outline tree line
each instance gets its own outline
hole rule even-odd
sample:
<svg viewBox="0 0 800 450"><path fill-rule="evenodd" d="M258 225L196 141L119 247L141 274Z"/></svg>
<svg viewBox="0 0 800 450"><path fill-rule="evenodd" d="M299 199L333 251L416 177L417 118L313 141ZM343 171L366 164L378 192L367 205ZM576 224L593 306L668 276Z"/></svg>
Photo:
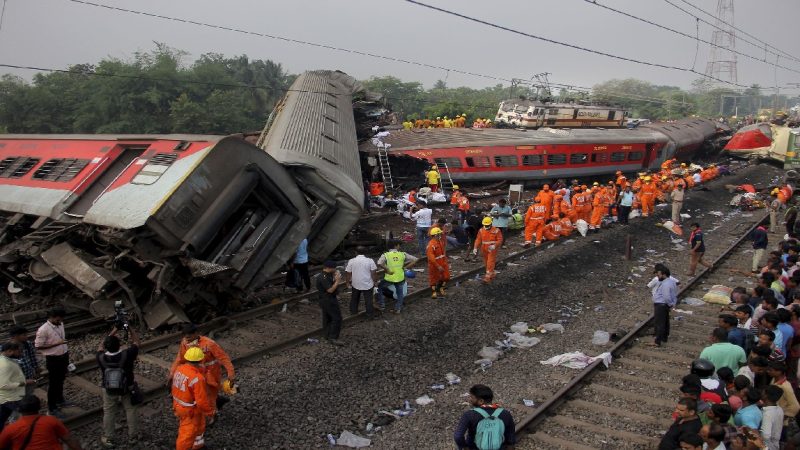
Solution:
<svg viewBox="0 0 800 450"><path fill-rule="evenodd" d="M0 132L21 133L188 133L223 134L260 130L274 105L297 76L287 72L281 64L268 60L251 60L247 56L227 57L214 53L204 54L189 64L185 63L186 53L158 43L153 51L136 53L129 61L109 57L94 64L76 64L63 71L36 74L30 82L9 73L0 77ZM545 92L551 100L603 102L623 106L632 116L658 120L679 118L694 115L709 117L756 114L759 108L792 107L799 99L767 94L757 85L741 92L711 86L698 80L689 91L671 86L661 86L634 79L606 81L595 86L591 93L577 93L566 90ZM532 94L500 84L482 89L448 86L441 80L428 90L419 82L407 82L391 76L364 79L366 89L384 94L385 105L398 113L401 119L431 118L467 114L469 119L495 116L500 101Z"/></svg>

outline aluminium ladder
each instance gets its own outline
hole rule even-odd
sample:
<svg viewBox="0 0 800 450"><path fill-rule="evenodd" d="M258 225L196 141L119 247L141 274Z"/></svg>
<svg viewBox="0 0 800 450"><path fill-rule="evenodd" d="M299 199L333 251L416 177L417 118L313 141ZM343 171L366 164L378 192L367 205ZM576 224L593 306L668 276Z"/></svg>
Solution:
<svg viewBox="0 0 800 450"><path fill-rule="evenodd" d="M436 165L439 170L440 176L440 185L443 192L452 192L454 184L448 167L445 162L436 162Z"/></svg>
<svg viewBox="0 0 800 450"><path fill-rule="evenodd" d="M390 165L389 163L387 150L390 145L381 142L382 145L377 145L378 151L378 160L382 178L384 183L385 192L393 192L394 188Z"/></svg>

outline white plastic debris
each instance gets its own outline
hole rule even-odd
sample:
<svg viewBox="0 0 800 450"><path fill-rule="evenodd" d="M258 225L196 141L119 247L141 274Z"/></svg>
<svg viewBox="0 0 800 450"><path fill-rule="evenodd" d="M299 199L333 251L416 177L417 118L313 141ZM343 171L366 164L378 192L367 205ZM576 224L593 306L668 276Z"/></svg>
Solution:
<svg viewBox="0 0 800 450"><path fill-rule="evenodd" d="M683 299L681 303L682 303L689 306L701 306L706 305L704 301L700 299L692 297L688 297Z"/></svg>
<svg viewBox="0 0 800 450"><path fill-rule="evenodd" d="M586 236L588 232L588 223L584 220L579 218L576 222L576 227L579 232L581 236L586 237Z"/></svg>
<svg viewBox="0 0 800 450"><path fill-rule="evenodd" d="M450 372L445 375L445 377L449 384L453 385L454 384L458 384L462 381L461 380L458 376L451 372Z"/></svg>
<svg viewBox="0 0 800 450"><path fill-rule="evenodd" d="M348 431L343 431L340 436L336 441L336 445L354 448L358 448L369 447L371 444L371 440L369 439L358 436Z"/></svg>
<svg viewBox="0 0 800 450"><path fill-rule="evenodd" d="M533 407L535 406L535 402L532 400L527 399L523 399L523 404L527 407Z"/></svg>
<svg viewBox="0 0 800 450"><path fill-rule="evenodd" d="M690 219L691 217L691 215L683 213L684 214L680 214L680 217L683 219Z"/></svg>
<svg viewBox="0 0 800 450"><path fill-rule="evenodd" d="M559 366L576 369L583 369L597 360L602 360L605 366L608 367L612 359L612 355L607 352L601 354L596 357L590 357L581 352L571 352L555 356L545 361L540 361L540 363L544 365Z"/></svg>
<svg viewBox="0 0 800 450"><path fill-rule="evenodd" d="M498 348L485 346L477 353L481 358L486 359L491 361L495 361L499 358L502 353Z"/></svg>
<svg viewBox="0 0 800 450"><path fill-rule="evenodd" d="M688 315L692 315L693 313L693 311L684 310L675 308L675 309L672 310L676 313L684 314Z"/></svg>
<svg viewBox="0 0 800 450"><path fill-rule="evenodd" d="M510 326L511 331L517 333L521 334L525 334L527 332L528 328L528 324L525 322L518 322Z"/></svg>
<svg viewBox="0 0 800 450"><path fill-rule="evenodd" d="M433 399L426 394L416 399L415 402L417 405L424 406L429 405L429 404L434 402L434 399Z"/></svg>
<svg viewBox="0 0 800 450"><path fill-rule="evenodd" d="M723 216L724 214L722 212L718 211L712 211L707 214L710 214L719 217Z"/></svg>
<svg viewBox="0 0 800 450"><path fill-rule="evenodd" d="M564 330L564 329L563 325L559 324L551 323L546 323L541 326L541 330L542 329L548 332L552 332L557 331L563 334Z"/></svg>
<svg viewBox="0 0 800 450"><path fill-rule="evenodd" d="M281 311L281 313L286 313L288 310L288 303L285 303L282 308Z"/></svg>
<svg viewBox="0 0 800 450"><path fill-rule="evenodd" d="M520 333L515 333L508 334L508 339L510 342L512 347L519 348L528 348L532 347L536 345L540 342L540 339L535 337L527 337Z"/></svg>
<svg viewBox="0 0 800 450"><path fill-rule="evenodd" d="M593 335L592 341L591 341L593 345L603 346L608 344L610 340L610 335L608 332L600 330L596 330Z"/></svg>

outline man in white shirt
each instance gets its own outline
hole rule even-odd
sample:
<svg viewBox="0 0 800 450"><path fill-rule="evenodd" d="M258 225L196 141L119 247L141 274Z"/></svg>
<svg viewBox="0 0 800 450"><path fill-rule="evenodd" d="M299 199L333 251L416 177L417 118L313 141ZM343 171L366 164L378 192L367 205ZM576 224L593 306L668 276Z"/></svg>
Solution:
<svg viewBox="0 0 800 450"><path fill-rule="evenodd" d="M0 432L4 427L5 423L18 407L19 402L25 394L26 385L31 385L35 384L35 380L26 380L23 372L17 361L21 355L21 348L19 344L15 342L8 342L3 345L2 354L0 357Z"/></svg>
<svg viewBox="0 0 800 450"><path fill-rule="evenodd" d="M47 396L47 403L49 414L61 418L60 408L66 404L63 394L63 388L69 365L69 356L63 321L66 312L62 309L54 309L49 312L47 320L37 331L34 343L36 348L45 358L46 365L49 375L49 380Z"/></svg>
<svg viewBox="0 0 800 450"><path fill-rule="evenodd" d="M377 274L377 266L373 260L364 255L365 251L364 247L360 246L356 248L357 256L349 260L345 269L347 286L351 288L351 292L350 311L351 315L357 314L361 296L363 296L365 304L366 313L369 318L374 318L373 295L373 289Z"/></svg>
<svg viewBox="0 0 800 450"><path fill-rule="evenodd" d="M432 224L432 210L424 205L419 210L413 213L411 217L416 221L416 227L419 252L420 255L424 255L426 251L429 236L429 232Z"/></svg>
<svg viewBox="0 0 800 450"><path fill-rule="evenodd" d="M762 421L760 430L762 439L766 445L768 450L780 450L780 438L782 433L784 420L784 413L781 407L777 406L777 403L783 395L783 390L779 387L775 385L769 385L764 390L762 397L763 404L762 411Z"/></svg>

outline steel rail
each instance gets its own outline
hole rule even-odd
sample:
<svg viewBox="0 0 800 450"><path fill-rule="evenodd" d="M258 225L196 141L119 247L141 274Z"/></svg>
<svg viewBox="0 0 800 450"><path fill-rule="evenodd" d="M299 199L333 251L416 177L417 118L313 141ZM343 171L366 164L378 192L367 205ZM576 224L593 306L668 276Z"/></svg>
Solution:
<svg viewBox="0 0 800 450"><path fill-rule="evenodd" d="M530 434L535 432L535 428L549 416L555 414L555 409L564 403L596 374L605 368L601 360L596 360L584 369L536 409L526 416L515 425L515 433L519 435L522 431ZM705 268L692 280L688 282L678 291L677 296L680 297L695 286L704 276L713 272L720 264L726 258L746 240L754 229L766 222L770 218L767 214L750 227L747 231L732 244L716 259L712 263L712 268ZM646 320L619 340L609 351L614 358L633 344L634 339L650 327L654 319L654 315L652 313Z"/></svg>

